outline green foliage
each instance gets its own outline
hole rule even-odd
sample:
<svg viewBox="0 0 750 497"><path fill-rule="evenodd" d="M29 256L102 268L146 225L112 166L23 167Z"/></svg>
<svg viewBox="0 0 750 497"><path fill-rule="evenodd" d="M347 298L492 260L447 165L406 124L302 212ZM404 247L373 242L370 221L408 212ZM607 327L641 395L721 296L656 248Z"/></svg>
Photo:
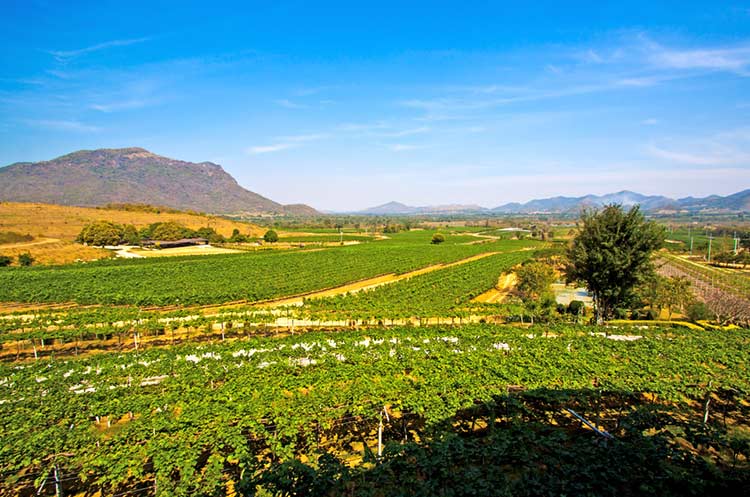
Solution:
<svg viewBox="0 0 750 497"><path fill-rule="evenodd" d="M124 230L121 225L107 221L97 221L83 227L76 240L77 242L95 246L118 245L123 241Z"/></svg>
<svg viewBox="0 0 750 497"><path fill-rule="evenodd" d="M440 244L444 242L445 241L445 237L443 234L439 233L435 233L432 237L431 242L433 244Z"/></svg>
<svg viewBox="0 0 750 497"><path fill-rule="evenodd" d="M12 262L12 258L9 256L0 255L0 267L5 267L9 266Z"/></svg>
<svg viewBox="0 0 750 497"><path fill-rule="evenodd" d="M122 240L123 242L129 245L138 245L141 241L138 231L134 225L127 225L123 227Z"/></svg>
<svg viewBox="0 0 750 497"><path fill-rule="evenodd" d="M28 476L46 477L53 457L65 476L65 490L112 495L158 485L158 495L224 495L226 481L233 481L244 494L254 495L258 486L287 495L402 495L406 484L410 495L563 495L631 496L722 495L740 495L748 480L747 405L750 379L744 372L750 358L745 329L706 334L674 329L618 329L616 337L592 332L591 327L553 326L529 328L475 325L311 333L274 339L248 336L252 330L239 330L237 340L150 348L130 353L114 352L75 358L0 364L0 494L33 495L40 484ZM383 416L385 452L377 464L349 462L348 469L324 452L355 460L354 443L372 443L384 405L391 416ZM611 440L593 434L565 411L571 408L614 436ZM711 417L703 424L704 399L711 398ZM137 311L123 329L139 327ZM56 333L40 319L45 332Z"/></svg>
<svg viewBox="0 0 750 497"><path fill-rule="evenodd" d="M573 315L577 316L581 316L585 315L586 308L584 302L579 300L571 300L567 308L567 312Z"/></svg>
<svg viewBox="0 0 750 497"><path fill-rule="evenodd" d="M164 222L152 224L150 228L150 236L151 240L169 241L177 240L188 237L193 233L180 224L175 222L169 222Z"/></svg>
<svg viewBox="0 0 750 497"><path fill-rule="evenodd" d="M233 231L231 236L227 241L231 243L244 243L248 241L248 237L240 233L239 229L235 228Z"/></svg>
<svg viewBox="0 0 750 497"><path fill-rule="evenodd" d="M581 218L582 226L569 248L567 255L566 277L568 281L585 284L593 296L598 322L613 317L615 308L628 306L632 300L635 287L647 279L653 272L651 254L662 246L665 234L664 228L652 222L646 222L637 205L625 213L620 205L610 205L599 211L585 211Z"/></svg>
<svg viewBox="0 0 750 497"><path fill-rule="evenodd" d="M270 243L274 243L278 241L279 237L277 232L273 230L269 230L264 234L263 238L265 242Z"/></svg>
<svg viewBox="0 0 750 497"><path fill-rule="evenodd" d="M447 245L439 250L424 250L425 235L405 243L394 240L307 252L281 253L277 251L224 255L117 260L53 268L39 267L31 271L3 271L0 275L0 301L101 303L146 305L193 304L207 304L241 300L253 301L303 293L389 273L400 273L439 263L447 263L486 252L516 250L537 244L510 241L476 245Z"/></svg>
<svg viewBox="0 0 750 497"><path fill-rule="evenodd" d="M526 309L529 313L533 324L535 318L538 319L550 318L552 314L552 310L556 304L554 295L551 291L550 287L555 279L554 269L549 265L545 263L536 261L523 264L516 272L518 280L517 291Z"/></svg>
<svg viewBox="0 0 750 497"><path fill-rule="evenodd" d="M555 279L554 269L550 265L540 262L531 262L522 265L516 272L518 280L517 289L522 300L526 301L540 299L541 297L550 293L550 287Z"/></svg>
<svg viewBox="0 0 750 497"><path fill-rule="evenodd" d="M705 303L701 302L694 302L687 307L687 315L690 320L694 322L702 320L707 320L713 317L708 307Z"/></svg>
<svg viewBox="0 0 750 497"><path fill-rule="evenodd" d="M211 243L224 243L226 240L224 236L216 232L214 228L208 227L202 227L195 231L195 237L207 239Z"/></svg>
<svg viewBox="0 0 750 497"><path fill-rule="evenodd" d="M20 266L25 267L31 266L35 260L29 252L25 252L18 255L18 262Z"/></svg>

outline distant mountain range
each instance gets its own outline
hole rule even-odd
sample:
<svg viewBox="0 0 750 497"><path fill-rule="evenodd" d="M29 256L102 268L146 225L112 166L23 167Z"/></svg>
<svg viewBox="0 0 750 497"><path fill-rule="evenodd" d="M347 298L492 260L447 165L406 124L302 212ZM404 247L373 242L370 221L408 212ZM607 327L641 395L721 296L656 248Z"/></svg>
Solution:
<svg viewBox="0 0 750 497"><path fill-rule="evenodd" d="M673 199L663 196L648 196L630 191L623 191L599 196L595 195L588 195L580 197L565 197L561 196L543 199L535 199L525 203L509 203L490 209L475 205L450 205L415 207L396 202L392 202L357 212L363 215L412 215L485 213L486 214L529 214L536 213L565 214L576 213L586 207L599 207L614 203L626 206L639 205L644 212L750 212L750 189L748 189L725 197L714 195L703 198L688 197L679 199Z"/></svg>
<svg viewBox="0 0 750 497"><path fill-rule="evenodd" d="M80 206L98 206L113 203L139 203L218 214L264 214L313 215L320 214L314 209L303 204L283 205L242 187L219 165L210 162L192 163L159 156L141 148L123 148L78 151L49 161L17 163L0 168L0 201L33 202Z"/></svg>
<svg viewBox="0 0 750 497"><path fill-rule="evenodd" d="M432 206L418 207L409 206L398 202L390 202L385 204L357 212L357 214L368 215L411 215L434 214L444 214L467 213L485 210L484 208L478 205L466 205L456 204Z"/></svg>

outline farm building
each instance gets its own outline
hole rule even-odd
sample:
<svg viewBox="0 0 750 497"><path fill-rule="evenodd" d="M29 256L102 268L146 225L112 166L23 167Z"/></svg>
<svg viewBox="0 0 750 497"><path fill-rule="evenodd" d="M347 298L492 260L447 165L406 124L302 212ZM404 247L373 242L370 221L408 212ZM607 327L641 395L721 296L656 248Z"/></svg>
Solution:
<svg viewBox="0 0 750 497"><path fill-rule="evenodd" d="M151 240L143 242L143 247L166 248L173 248L190 246L203 245L208 244L208 240L204 238L187 238L183 239L168 241Z"/></svg>

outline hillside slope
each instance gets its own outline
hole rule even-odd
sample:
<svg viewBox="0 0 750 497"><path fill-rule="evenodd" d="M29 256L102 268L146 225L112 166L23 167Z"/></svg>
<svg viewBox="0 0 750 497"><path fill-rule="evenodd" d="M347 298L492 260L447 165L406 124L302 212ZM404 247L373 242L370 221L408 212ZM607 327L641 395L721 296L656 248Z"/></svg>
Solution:
<svg viewBox="0 0 750 497"><path fill-rule="evenodd" d="M312 209L307 206L285 206L243 188L220 166L210 162L192 163L159 156L141 148L125 148L78 151L52 160L34 163L17 163L0 169L0 201L35 202L77 206L97 206L112 203L138 203L167 206L177 209L226 214L239 213L309 215Z"/></svg>
<svg viewBox="0 0 750 497"><path fill-rule="evenodd" d="M179 212L151 212L96 208L91 208L29 203L0 202L0 232L12 231L17 233L33 235L35 239L31 242L8 245L0 245L0 254L15 257L20 253L29 252L40 264L62 264L80 260L89 260L112 256L111 252L93 247L86 247L73 243L83 226L94 221L106 220L120 224L132 224L140 228L156 222L173 221L192 229L196 229L207 226L226 236L230 236L235 228L243 234L260 237L266 230L252 224L233 221L224 218Z"/></svg>

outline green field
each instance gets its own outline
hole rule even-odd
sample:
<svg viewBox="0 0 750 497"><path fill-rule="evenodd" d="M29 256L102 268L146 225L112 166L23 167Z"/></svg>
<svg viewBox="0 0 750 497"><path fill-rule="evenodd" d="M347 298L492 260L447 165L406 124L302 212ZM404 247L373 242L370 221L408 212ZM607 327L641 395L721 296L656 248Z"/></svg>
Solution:
<svg viewBox="0 0 750 497"><path fill-rule="evenodd" d="M485 252L518 250L539 245L537 241L510 241L485 244L463 244L476 239L462 236L450 237L441 245L430 245L431 232L421 231L399 234L390 239L353 246L331 248L320 251L283 252L269 251L254 253L219 255L208 257L185 257L119 260L57 267L5 268L0 273L0 302L75 302L80 304L157 305L213 304L240 300L255 301L309 292L387 273L402 273L433 264L451 262Z"/></svg>
<svg viewBox="0 0 750 497"><path fill-rule="evenodd" d="M84 488L109 495L157 488L158 495L219 495L231 487L252 495L260 488L277 489L285 484L312 493L313 483L328 481L323 471L338 467L338 478L328 483L365 491L372 485L395 489L407 478L428 494L428 483L420 473L454 489L489 485L501 494L534 495L543 483L563 493L566 484L587 495L645 495L661 495L710 494L736 491L747 483L750 340L745 331L707 332L621 329L612 337L590 333L592 328L563 326L526 329L490 326L458 327L308 334L280 339L247 339L210 345L191 344L131 353L112 353L85 358L0 365L0 428L4 436L0 454L3 496L13 489L36 489L55 466L64 477L66 492L71 495ZM450 462L474 475L471 482L444 480L455 472L442 473L435 464ZM383 441L387 447L378 466L366 465L377 449L377 425L385 405ZM610 433L610 441L584 428L566 409L571 409ZM308 477L283 481L282 473L301 470ZM713 401L707 423L703 425L703 406L708 395ZM348 471L336 461L341 458L351 461Z"/></svg>

